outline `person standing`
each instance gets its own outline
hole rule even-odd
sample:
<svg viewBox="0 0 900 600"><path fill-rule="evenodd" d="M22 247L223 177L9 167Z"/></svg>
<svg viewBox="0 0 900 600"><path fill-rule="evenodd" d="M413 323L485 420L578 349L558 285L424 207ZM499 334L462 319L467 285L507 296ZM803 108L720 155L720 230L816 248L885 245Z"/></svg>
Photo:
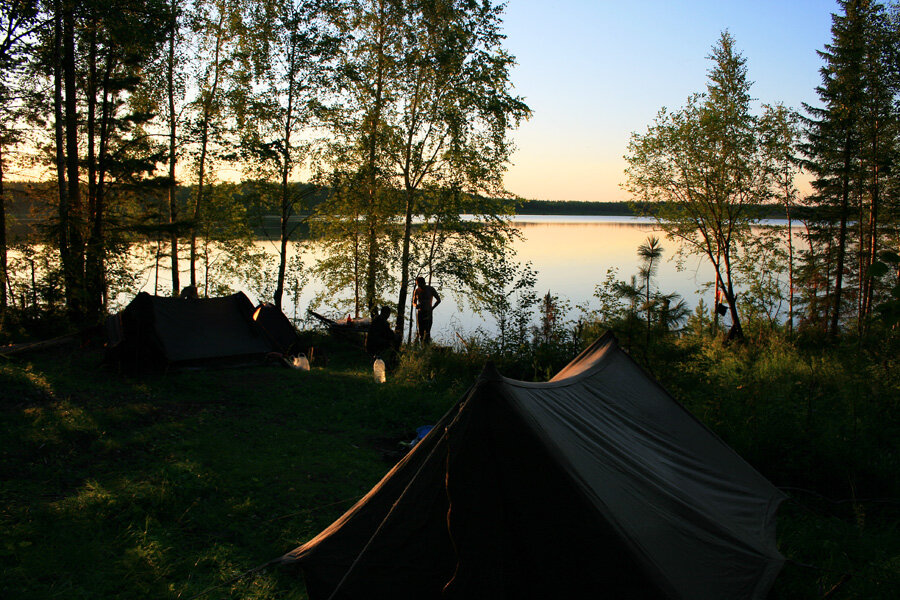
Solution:
<svg viewBox="0 0 900 600"><path fill-rule="evenodd" d="M416 307L417 323L417 339L422 341L422 343L428 343L431 339L431 330L433 319L433 310L440 304L441 299L434 287L426 284L424 278L420 276L416 278L416 287L413 294L412 301L412 305Z"/></svg>

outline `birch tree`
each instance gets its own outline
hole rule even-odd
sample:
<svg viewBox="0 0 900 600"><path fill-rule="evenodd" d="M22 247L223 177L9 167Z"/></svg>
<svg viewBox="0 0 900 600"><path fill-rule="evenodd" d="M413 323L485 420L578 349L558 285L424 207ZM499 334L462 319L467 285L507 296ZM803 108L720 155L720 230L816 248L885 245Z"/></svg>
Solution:
<svg viewBox="0 0 900 600"><path fill-rule="evenodd" d="M276 204L279 218L279 262L273 302L280 310L284 293L289 242L300 222L295 217L315 188L294 184L300 168L308 157L313 134L314 112L329 93L333 79L331 68L339 47L339 38L332 29L326 16L330 3L323 0L265 0L252 5L249 15L253 78L260 91L255 93L243 91L240 99L239 120L241 124L244 156L251 159L259 175L266 180L276 179L278 188Z"/></svg>
<svg viewBox="0 0 900 600"><path fill-rule="evenodd" d="M393 176L403 191L403 228L396 330L402 336L410 272L410 251L413 215L422 215L418 202L422 186L429 184L434 188L446 187L473 197L483 194L503 195L502 175L508 163L511 146L506 134L531 113L522 99L512 95L509 73L515 59L502 48L501 17L503 7L485 3L477 4L452 0L435 2L408 1L403 3L401 36L398 43L398 56L390 123L391 143L386 144Z"/></svg>
<svg viewBox="0 0 900 600"><path fill-rule="evenodd" d="M650 213L669 237L682 240L684 250L704 255L715 270L718 288L725 300L732 319L731 338L743 338L735 288L734 256L743 240L749 235L753 217L747 207L767 199L769 176L765 148L760 142L758 119L750 111L750 82L747 78L746 59L736 50L733 36L724 31L708 58L712 61L706 93L692 95L683 108L671 113L663 108L644 134L633 133L628 147L625 189L637 200L648 202Z"/></svg>

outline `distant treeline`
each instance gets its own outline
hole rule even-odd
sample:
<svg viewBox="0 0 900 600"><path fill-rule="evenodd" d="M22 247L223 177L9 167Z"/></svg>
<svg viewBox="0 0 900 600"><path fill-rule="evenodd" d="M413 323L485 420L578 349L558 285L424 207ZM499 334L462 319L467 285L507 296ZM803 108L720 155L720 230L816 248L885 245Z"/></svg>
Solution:
<svg viewBox="0 0 900 600"><path fill-rule="evenodd" d="M515 203L515 214L532 215L638 216L645 213L646 203L557 200L521 200ZM55 184L51 182L31 183L13 182L5 184L10 195L7 208L8 213L16 218L26 220L41 211L34 211L34 204L40 204L43 196L45 204L49 198L44 194L38 192L50 192ZM255 208L259 210L264 203L260 201L259 187L252 180L238 184L234 196L248 208ZM783 219L787 217L783 206L774 204L754 205L750 209L756 218ZM302 216L310 213L330 195L330 188L320 187L312 194L307 196L304 207L299 207L298 215ZM815 210L811 207L795 206L792 210L792 218L799 220L810 219L815 216ZM180 203L186 207L189 199L194 190L194 186L177 186L177 196ZM297 182L293 186L300 189L311 185ZM213 188L219 186L232 184L215 184Z"/></svg>
<svg viewBox="0 0 900 600"><path fill-rule="evenodd" d="M519 214L576 215L605 216L639 216L647 213L648 203L632 203L623 201L615 202L555 200L523 200L517 206L516 212ZM787 215L783 206L775 204L763 204L747 207L754 217L768 219L786 219ZM808 219L814 217L814 210L810 207L796 207L792 208L792 218L799 220Z"/></svg>

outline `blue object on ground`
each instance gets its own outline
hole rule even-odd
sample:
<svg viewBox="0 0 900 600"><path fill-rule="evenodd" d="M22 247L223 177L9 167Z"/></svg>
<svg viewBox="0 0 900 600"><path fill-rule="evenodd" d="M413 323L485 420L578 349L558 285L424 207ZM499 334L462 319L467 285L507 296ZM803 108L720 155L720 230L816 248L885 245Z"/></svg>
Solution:
<svg viewBox="0 0 900 600"><path fill-rule="evenodd" d="M426 436L431 430L434 426L428 425L424 426L417 427L416 432L417 436L412 442L413 446Z"/></svg>

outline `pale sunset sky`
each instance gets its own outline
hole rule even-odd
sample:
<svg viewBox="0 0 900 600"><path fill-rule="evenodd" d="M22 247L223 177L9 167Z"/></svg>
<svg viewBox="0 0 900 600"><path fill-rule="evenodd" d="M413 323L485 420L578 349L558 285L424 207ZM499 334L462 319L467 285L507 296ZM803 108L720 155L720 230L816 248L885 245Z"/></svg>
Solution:
<svg viewBox="0 0 900 600"><path fill-rule="evenodd" d="M534 115L511 135L517 148L505 180L508 191L529 199L596 201L627 201L627 193L620 189L630 133L644 132L661 108L679 109L691 93L705 91L711 61L706 59L722 31L729 30L746 60L755 104L780 102L799 110L802 102L818 105L815 88L820 82L821 60L817 54L830 40L831 14L839 9L835 0L632 0L627 2L607 0L509 0L504 14L505 46L518 63L510 75L517 95L523 96Z"/></svg>

